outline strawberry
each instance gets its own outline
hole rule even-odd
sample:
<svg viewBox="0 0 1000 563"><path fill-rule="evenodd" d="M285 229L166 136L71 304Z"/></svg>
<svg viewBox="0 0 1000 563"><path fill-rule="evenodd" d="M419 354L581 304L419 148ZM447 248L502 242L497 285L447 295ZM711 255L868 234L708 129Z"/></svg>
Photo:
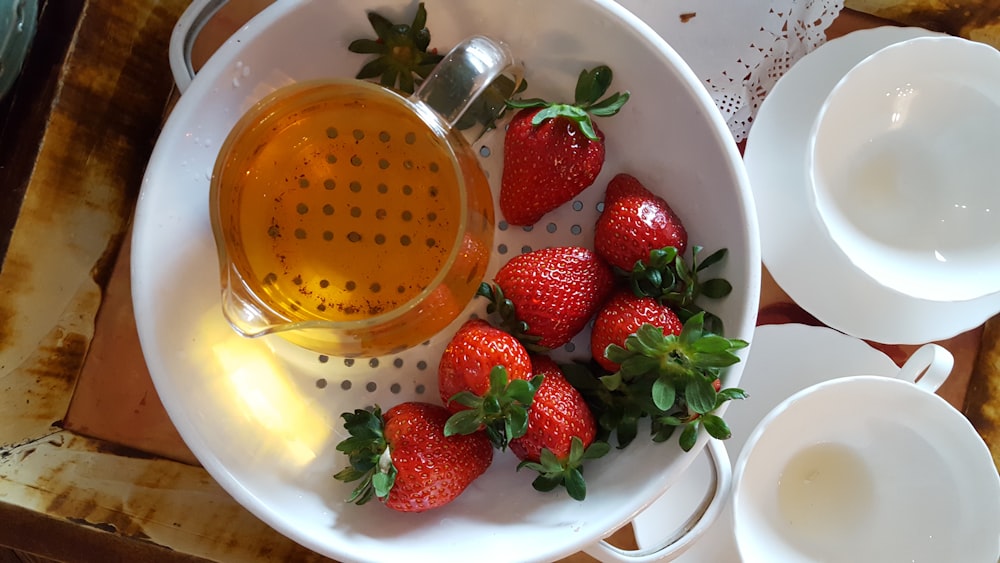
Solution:
<svg viewBox="0 0 1000 563"><path fill-rule="evenodd" d="M471 434L484 427L493 445L504 450L509 439L522 435L526 429L527 411L540 380L533 380L530 358L527 351L515 337L481 319L472 319L462 325L445 348L439 363L438 378L440 398L454 415L447 423L446 434Z"/></svg>
<svg viewBox="0 0 1000 563"><path fill-rule="evenodd" d="M494 286L484 283L478 293L492 300L488 312L499 312L504 328L520 338L530 349L541 351L556 348L565 344L584 328L613 290L614 274L610 267L591 250L581 247L550 247L536 250L516 256L503 265L494 277Z"/></svg>
<svg viewBox="0 0 1000 563"><path fill-rule="evenodd" d="M654 441L665 441L677 427L682 427L680 445L685 452L692 448L702 427L715 439L727 439L732 434L726 422L714 412L728 400L746 398L746 392L737 388L722 388L721 370L740 361L736 351L749 345L746 341L726 338L705 330L705 312L696 313L679 326L668 308L647 297L639 297L623 292L613 297L595 320L592 344L595 360L603 358L608 366L617 368L613 373L598 377L599 385L592 379L574 377L591 405L597 405L597 416L603 432L618 432L619 447L625 447L637 435L637 419L649 416ZM633 330L620 344L621 333Z"/></svg>
<svg viewBox="0 0 1000 563"><path fill-rule="evenodd" d="M647 260L652 250L670 246L676 248L678 254L683 254L688 244L688 236L683 224L664 199L653 194L633 176L623 173L617 175L609 182L606 192L603 211L595 226L594 248L596 252L612 265L626 271L631 271L636 263Z"/></svg>
<svg viewBox="0 0 1000 563"><path fill-rule="evenodd" d="M604 134L593 124L591 116L610 116L616 114L629 98L628 92L614 94L599 101L611 84L613 76L610 67L600 66L588 71L582 71L577 81L574 104L551 103L537 98L506 101L509 107L519 109L510 122L504 140L504 157L499 204L505 220L512 225L532 225L544 215L565 203L594 183L605 162Z"/></svg>
<svg viewBox="0 0 1000 563"><path fill-rule="evenodd" d="M605 356L605 351L609 345L624 346L627 337L633 334L644 324L650 324L663 330L664 334L679 334L684 326L673 310L651 297L646 296L640 297L627 290L619 290L608 301L597 315L591 335L591 353L595 361L610 372L618 371L619 366Z"/></svg>
<svg viewBox="0 0 1000 563"><path fill-rule="evenodd" d="M586 489L581 466L583 460L599 457L608 452L608 445L604 442L593 443L598 426L583 396L569 383L556 363L547 356L537 355L532 357L532 364L535 375L544 377L528 410L527 430L523 436L509 441L511 450L522 462L517 468L528 467L534 469L540 473L533 484L537 490L548 491L560 485L565 486L572 499L584 500Z"/></svg>
<svg viewBox="0 0 1000 563"><path fill-rule="evenodd" d="M375 497L392 509L405 512L420 512L445 505L457 497L488 468L492 461L493 448L484 433L445 437L443 428L451 412L439 405L409 401L391 408L383 415L377 406L371 411L359 409L342 415L350 437L338 444L337 449L349 456L350 465L336 474L335 478L347 482L363 480L354 490L349 501L362 505Z"/></svg>
<svg viewBox="0 0 1000 563"><path fill-rule="evenodd" d="M571 438L578 437L586 448L592 443L596 434L596 424L592 414L582 396L566 379L557 363L545 355L532 355L533 374L543 376L543 380L528 411L528 428L525 435L510 442L510 449L520 460L539 461L542 448L547 448L559 459L564 459L569 455Z"/></svg>
<svg viewBox="0 0 1000 563"><path fill-rule="evenodd" d="M695 301L701 296L717 299L727 296L732 290L731 284L723 278L700 280L701 271L725 259L727 249L721 249L703 258L699 256L703 247L692 246L689 261L683 256L688 247L688 235L683 224L664 199L652 193L634 177L625 173L616 175L609 183L605 195L603 210L595 225L594 246L595 252L613 266L617 272L627 279L632 291L638 295L648 295L673 308L683 320L703 310ZM722 321L714 315L706 314L709 328L722 333Z"/></svg>

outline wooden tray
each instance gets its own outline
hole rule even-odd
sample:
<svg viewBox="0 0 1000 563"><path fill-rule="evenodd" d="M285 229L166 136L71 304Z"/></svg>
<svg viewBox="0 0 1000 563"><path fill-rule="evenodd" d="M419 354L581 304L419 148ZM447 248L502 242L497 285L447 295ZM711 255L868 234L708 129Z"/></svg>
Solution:
<svg viewBox="0 0 1000 563"><path fill-rule="evenodd" d="M200 558L233 561L327 561L268 528L231 499L200 467L174 430L153 389L138 346L129 293L127 227L145 165L172 92L165 47L174 23L187 3L183 0L134 0L127 2L73 0L79 9L68 22L63 11L53 39L64 38L62 50L35 52L5 117L3 139L17 139L20 176L8 170L3 190L18 206L0 279L0 424L0 544L57 559L189 561ZM958 358L956 373L940 393L967 413L987 437L996 435L991 413L1000 412L1000 322L995 320L944 343ZM815 322L765 277L760 323ZM267 2L246 0L211 23L216 39L227 35ZM877 20L848 13L831 30L832 35L877 24ZM627 526L613 540L626 547L634 545ZM910 352L906 347L882 347L897 361ZM201 44L196 60L213 47ZM591 560L580 553L569 561Z"/></svg>

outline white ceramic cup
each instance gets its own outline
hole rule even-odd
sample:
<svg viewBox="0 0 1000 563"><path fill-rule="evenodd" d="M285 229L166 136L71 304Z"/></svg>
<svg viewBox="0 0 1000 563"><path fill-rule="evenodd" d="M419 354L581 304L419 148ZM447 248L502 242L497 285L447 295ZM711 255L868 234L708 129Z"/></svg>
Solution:
<svg viewBox="0 0 1000 563"><path fill-rule="evenodd" d="M912 297L935 301L965 301L1000 292L1000 191L997 184L997 163L1000 147L1000 52L990 46L955 37L935 36L905 40L875 52L846 73L829 94L817 116L810 133L807 160L816 210L827 232L854 265L883 286Z"/></svg>
<svg viewBox="0 0 1000 563"><path fill-rule="evenodd" d="M735 465L733 499L735 535L742 559L748 562L934 562L995 563L1000 555L1000 479L988 448L965 417L934 392L951 372L952 357L945 349L933 344L920 348L901 368L898 378L857 375L816 384L789 397L768 413L751 434Z"/></svg>

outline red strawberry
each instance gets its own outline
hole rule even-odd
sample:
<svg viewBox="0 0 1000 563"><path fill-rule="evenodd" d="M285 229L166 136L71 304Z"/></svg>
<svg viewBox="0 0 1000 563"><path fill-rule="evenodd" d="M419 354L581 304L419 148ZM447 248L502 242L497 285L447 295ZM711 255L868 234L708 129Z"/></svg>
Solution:
<svg viewBox="0 0 1000 563"><path fill-rule="evenodd" d="M518 340L508 333L493 326L481 319L472 319L463 324L453 337L442 354L438 370L439 393L442 401L454 412L464 409L463 405L451 402L452 397L461 392L467 391L479 396L485 395L490 387L490 374L494 367L503 365L510 379L528 380L532 377L530 356Z"/></svg>
<svg viewBox="0 0 1000 563"><path fill-rule="evenodd" d="M510 439L524 434L527 417L526 410L540 382L532 379L531 361L527 351L515 337L481 319L473 319L463 324L446 347L440 360L438 372L439 392L442 400L454 415L446 427L446 434L470 434L484 428L493 445L501 449L505 448Z"/></svg>
<svg viewBox="0 0 1000 563"><path fill-rule="evenodd" d="M528 426L524 436L510 441L511 450L522 462L517 468L527 467L540 472L533 485L537 490L548 491L560 485L565 487L572 498L583 501L586 494L586 486L582 474L582 464L584 460L604 456L609 448L606 442L594 442L597 429L596 421L582 395L569 383L556 363L548 357L539 355L532 358L532 363L535 374L544 378L528 411Z"/></svg>
<svg viewBox="0 0 1000 563"><path fill-rule="evenodd" d="M608 301L598 314L595 320L591 336L591 352L594 360L607 370L613 372L618 369L618 365L605 357L605 349L612 344L624 347L626 338L637 331L643 324L650 324L663 329L664 334L680 334L683 324L675 313L669 307L650 297L638 297L628 290L619 290Z"/></svg>
<svg viewBox="0 0 1000 563"><path fill-rule="evenodd" d="M619 174L610 181L605 196L604 209L595 226L595 251L612 265L630 272L637 261L647 261L652 250L671 246L677 249L677 254L683 254L687 246L688 235L681 221L664 199L651 193L635 178L627 174Z"/></svg>
<svg viewBox="0 0 1000 563"><path fill-rule="evenodd" d="M444 426L451 413L442 406L416 402L406 402L391 408L383 416L377 406L373 411L359 410L341 415L351 436L336 447L349 456L350 466L337 473L335 478L348 482L362 479L349 501L362 505L375 496L391 509L407 512L420 512L445 505L453 500L487 469L492 461L493 449L484 433L445 437Z"/></svg>
<svg viewBox="0 0 1000 563"><path fill-rule="evenodd" d="M637 436L637 420L645 416L650 417L652 438L656 442L665 441L680 427L679 444L684 451L692 450L703 427L714 439L726 439L732 436L728 424L716 413L725 402L748 396L741 388L722 388L722 370L740 361L736 352L748 345L747 341L726 338L706 329L706 313L701 311L687 317L682 326L678 325L669 309L648 297L635 297L632 293L622 292L614 296L598 316L593 331L592 350L596 360L613 374L598 377L601 384L585 387L603 430L617 433L620 447L625 447ZM583 382L593 383L584 377Z"/></svg>
<svg viewBox="0 0 1000 563"><path fill-rule="evenodd" d="M539 461L542 448L548 448L560 461L569 457L571 440L574 436L580 439L585 448L593 442L596 432L596 423L582 395L568 382L557 364L548 356L536 355L531 358L534 374L543 376L543 380L528 411L528 428L525 435L510 442L511 451L521 460Z"/></svg>
<svg viewBox="0 0 1000 563"><path fill-rule="evenodd" d="M504 323L504 327L523 340L542 349L556 348L565 344L584 328L613 290L614 276L612 269L591 250L580 247L551 247L532 251L512 258L496 273L494 288L485 283L479 294L490 298L493 303L489 311L498 311Z"/></svg>
<svg viewBox="0 0 1000 563"><path fill-rule="evenodd" d="M512 119L505 134L503 167L499 204L505 220L512 225L532 225L544 215L570 200L594 182L602 169L605 158L604 136L592 122L591 116L612 116L628 101L628 92L614 94L598 102L612 82L612 71L606 66L600 66L590 71L582 71L578 80L574 104L555 104L536 98L525 100L508 100L508 106L521 109Z"/></svg>

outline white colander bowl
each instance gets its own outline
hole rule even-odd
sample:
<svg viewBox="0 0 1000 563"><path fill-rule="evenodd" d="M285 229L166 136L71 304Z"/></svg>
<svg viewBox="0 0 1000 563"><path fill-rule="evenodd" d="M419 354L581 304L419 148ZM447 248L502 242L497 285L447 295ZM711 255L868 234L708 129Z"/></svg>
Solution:
<svg viewBox="0 0 1000 563"><path fill-rule="evenodd" d="M229 330L220 310L216 260L208 213L209 174L223 138L240 115L261 96L293 80L354 75L367 58L346 51L351 39L373 36L364 11L374 8L395 21L410 21L414 4L402 1L282 0L267 8L229 39L198 73L172 111L149 162L136 215L132 253L133 301L144 355L157 390L178 431L209 473L241 504L278 531L320 553L341 561L549 561L583 549L619 558L599 540L626 523L674 482L708 441L705 435L687 455L675 443L657 444L641 439L624 451L617 451L587 467L588 495L582 504L559 492L543 495L530 488L531 475L515 471L516 459L500 453L488 472L448 507L417 515L396 513L374 503L359 507L344 502L352 486L332 479L346 459L333 448L344 436L339 413L376 403L385 408L408 399L437 400L436 361L451 331L400 355L358 360L318 356L272 339L246 340ZM633 97L619 115L599 123L608 138L608 160L597 184L529 230L498 224L491 275L506 259L528 249L562 244L592 245L592 229L607 181L617 172L631 172L664 197L685 221L693 244L730 251L718 273L733 282L733 294L709 307L725 321L727 337L751 340L759 294L760 264L756 218L742 162L724 122L694 74L667 44L646 25L611 1L558 0L497 2L428 0L426 5L433 46L445 50L470 34L483 34L504 40L524 63L531 97L570 98L579 71L605 62L615 70L613 90L628 89ZM502 159L502 131L493 131L475 144L496 191ZM558 353L567 358L587 353L586 334ZM742 369L741 363L725 371L724 385L737 386ZM187 34L196 18L187 15L180 29ZM484 306L474 302L470 314Z"/></svg>

